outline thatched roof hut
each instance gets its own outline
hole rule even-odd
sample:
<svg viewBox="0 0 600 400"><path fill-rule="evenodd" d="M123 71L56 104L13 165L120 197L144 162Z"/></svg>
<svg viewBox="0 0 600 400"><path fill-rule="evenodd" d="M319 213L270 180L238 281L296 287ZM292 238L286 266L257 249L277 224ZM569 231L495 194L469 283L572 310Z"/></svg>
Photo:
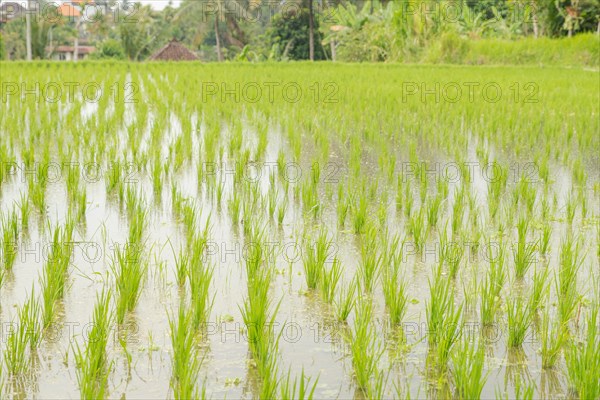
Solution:
<svg viewBox="0 0 600 400"><path fill-rule="evenodd" d="M172 39L169 43L150 56L149 60L164 61L185 61L198 60L198 57L191 51L181 43L176 40L177 39Z"/></svg>

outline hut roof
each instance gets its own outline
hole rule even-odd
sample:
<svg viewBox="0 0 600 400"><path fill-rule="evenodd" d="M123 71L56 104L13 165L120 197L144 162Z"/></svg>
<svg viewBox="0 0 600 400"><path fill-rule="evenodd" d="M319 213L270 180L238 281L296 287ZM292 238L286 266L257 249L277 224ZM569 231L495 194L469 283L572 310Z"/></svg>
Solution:
<svg viewBox="0 0 600 400"><path fill-rule="evenodd" d="M150 56L149 60L177 61L199 60L195 54L182 44L175 39L172 39L169 43Z"/></svg>

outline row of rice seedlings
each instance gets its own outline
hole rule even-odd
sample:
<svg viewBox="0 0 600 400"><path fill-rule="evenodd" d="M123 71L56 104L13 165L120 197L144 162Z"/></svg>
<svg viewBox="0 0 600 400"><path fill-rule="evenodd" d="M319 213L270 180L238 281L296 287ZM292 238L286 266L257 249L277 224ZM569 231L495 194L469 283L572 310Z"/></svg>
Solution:
<svg viewBox="0 0 600 400"><path fill-rule="evenodd" d="M385 376L378 366L379 360L383 354L383 350L378 342L374 328L372 325L373 317L372 303L367 297L361 297L358 302L356 316L354 323L348 337L349 345L352 357L352 362L355 380L358 387L366 398L382 398L385 384L384 380Z"/></svg>
<svg viewBox="0 0 600 400"><path fill-rule="evenodd" d="M452 354L452 376L456 392L456 396L461 399L480 399L484 387L489 373L485 374L483 373L485 355L484 351L484 347L480 340L476 340L468 334L463 334L461 339Z"/></svg>
<svg viewBox="0 0 600 400"><path fill-rule="evenodd" d="M182 301L176 316L169 316L169 322L171 342L173 353L171 358L172 366L172 374L170 384L173 391L174 398L178 400L199 398L200 396L197 386L198 377L203 358L199 358L198 349L195 340L195 335L196 331L190 328L193 322L194 317L192 311L187 309ZM201 392L203 399L205 396L205 391Z"/></svg>
<svg viewBox="0 0 600 400"><path fill-rule="evenodd" d="M263 249L264 229L260 229L253 221L249 220L249 237L254 245L252 246L253 252L246 261L246 269L248 277L247 285L248 291L247 296L240 310L247 332L248 344L261 381L260 398L272 398L276 397L277 384L279 380L277 362L279 339L282 333L274 334L273 327L280 302L274 307L269 295L269 290L273 275L269 261Z"/></svg>
<svg viewBox="0 0 600 400"><path fill-rule="evenodd" d="M74 351L77 369L77 377L81 398L92 399L101 399L106 397L108 389L108 380L113 363L108 361L107 346L110 334L113 317L110 308L111 294L103 289L100 295L97 297L92 319L92 326L83 349L76 343L74 347Z"/></svg>
<svg viewBox="0 0 600 400"><path fill-rule="evenodd" d="M595 399L600 398L600 334L598 326L598 316L600 304L594 302L588 312L587 324L587 330L585 336L580 340L575 340L567 347L565 355L569 385L579 399Z"/></svg>
<svg viewBox="0 0 600 400"><path fill-rule="evenodd" d="M3 269L9 271L13 268L17 255L19 234L18 221L18 216L14 208L8 215L1 215L1 222L2 233L1 237L2 243L1 253L2 259Z"/></svg>
<svg viewBox="0 0 600 400"><path fill-rule="evenodd" d="M47 261L45 264L41 279L43 310L43 326L46 327L51 323L54 317L56 302L64 296L68 274L68 269L73 250L72 241L74 225L73 220L69 218L63 227L56 227L53 234L53 239L50 253Z"/></svg>

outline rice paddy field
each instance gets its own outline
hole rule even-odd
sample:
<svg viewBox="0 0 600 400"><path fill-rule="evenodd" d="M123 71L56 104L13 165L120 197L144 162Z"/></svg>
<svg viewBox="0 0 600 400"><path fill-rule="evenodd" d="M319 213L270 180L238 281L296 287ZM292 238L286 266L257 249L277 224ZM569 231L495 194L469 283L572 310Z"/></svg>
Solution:
<svg viewBox="0 0 600 400"><path fill-rule="evenodd" d="M1 63L2 99L0 118L0 398L121 398L368 399L391 398L600 399L600 155L598 70L517 67L308 64L209 64L45 63Z"/></svg>

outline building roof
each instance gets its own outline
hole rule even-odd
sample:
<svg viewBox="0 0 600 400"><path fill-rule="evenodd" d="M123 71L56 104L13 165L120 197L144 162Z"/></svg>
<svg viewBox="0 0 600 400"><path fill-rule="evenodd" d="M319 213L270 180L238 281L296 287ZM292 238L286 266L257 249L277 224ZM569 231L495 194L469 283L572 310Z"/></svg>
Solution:
<svg viewBox="0 0 600 400"><path fill-rule="evenodd" d="M62 16L67 17L80 17L81 15L80 11L76 8L71 5L67 4L61 4L57 9L57 13Z"/></svg>
<svg viewBox="0 0 600 400"><path fill-rule="evenodd" d="M54 52L61 53L74 53L74 46L70 46L62 45L61 46L57 46L54 50ZM95 47L91 46L78 46L78 54L87 54L91 53L95 51Z"/></svg>
<svg viewBox="0 0 600 400"><path fill-rule="evenodd" d="M153 60L174 61L183 61L198 60L198 57L191 51L181 43L176 40L177 39L172 39L169 43L149 57L149 60Z"/></svg>

